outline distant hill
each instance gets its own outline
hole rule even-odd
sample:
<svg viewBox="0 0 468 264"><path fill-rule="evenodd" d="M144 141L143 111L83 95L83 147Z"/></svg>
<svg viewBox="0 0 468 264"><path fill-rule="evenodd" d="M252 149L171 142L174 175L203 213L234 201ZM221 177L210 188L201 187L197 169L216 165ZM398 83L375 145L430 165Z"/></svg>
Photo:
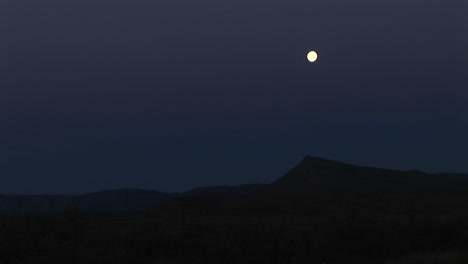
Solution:
<svg viewBox="0 0 468 264"><path fill-rule="evenodd" d="M143 209L153 207L172 198L175 194L154 191L133 189L123 189L121 190L109 190L92 193L88 193L80 195L0 195L0 213L38 212L54 212L63 211L65 207L73 206L77 206L84 211L107 211L112 210L119 211Z"/></svg>
<svg viewBox="0 0 468 264"><path fill-rule="evenodd" d="M230 186L221 186L203 187L195 188L191 190L181 194L183 196L187 196L205 194L227 194L238 195L251 194L256 192L267 186L267 184L244 184L246 185Z"/></svg>
<svg viewBox="0 0 468 264"><path fill-rule="evenodd" d="M318 203L331 205L330 200L350 201L359 196L359 202L371 203L378 200L382 204L394 203L399 205L403 201L425 200L418 205L427 203L429 197L431 205L434 201L443 199L460 201L459 197L468 197L468 174L457 174L445 173L429 174L418 170L404 171L358 166L336 161L306 155L303 160L283 177L270 184L248 184L236 186L223 186L201 187L181 193L169 193L147 190L132 189L110 190L73 196L69 195L0 195L0 213L37 212L59 212L70 206L79 206L80 210L87 211L127 211L153 208L170 201L169 206L188 208L192 207L223 208L241 208L260 211L275 208L279 204L286 208L291 208L303 202L305 207L311 206L311 200L316 206ZM379 199L369 199L370 195ZM288 201L290 197L294 202Z"/></svg>
<svg viewBox="0 0 468 264"><path fill-rule="evenodd" d="M83 195L0 195L0 213L44 212L59 212L68 207L77 206L83 211L128 211L146 209L155 207L176 197L188 197L200 195L217 194L236 195L249 194L255 192L266 185L261 184L248 184L236 186L223 186L203 187L195 188L186 192L180 193L167 193L149 190L133 189L106 190L98 192L82 194Z"/></svg>
<svg viewBox="0 0 468 264"><path fill-rule="evenodd" d="M455 174L447 173L429 174L416 170L404 171L358 166L321 158L306 156L300 163L283 177L268 186L262 190L262 194L286 196L334 195L369 194L468 194L468 174Z"/></svg>
<svg viewBox="0 0 468 264"><path fill-rule="evenodd" d="M453 264L468 263L468 240L463 238L468 232L468 174L430 174L415 170L401 171L358 166L320 158L307 156L283 177L270 184L204 187L177 194L133 189L111 190L74 196L56 195L17 196L0 194L0 213L38 212L34 214L0 214L0 263L228 263L331 263L335 264L364 263ZM76 204L81 208L80 214L76 210ZM44 214L40 212L60 212Z"/></svg>

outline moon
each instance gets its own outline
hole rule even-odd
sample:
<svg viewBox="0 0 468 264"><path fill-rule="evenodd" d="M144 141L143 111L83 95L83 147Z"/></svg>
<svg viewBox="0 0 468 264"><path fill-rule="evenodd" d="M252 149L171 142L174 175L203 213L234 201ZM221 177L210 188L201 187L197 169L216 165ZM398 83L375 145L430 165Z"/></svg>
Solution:
<svg viewBox="0 0 468 264"><path fill-rule="evenodd" d="M307 54L307 58L309 62L316 62L318 58L318 53L315 51L311 51Z"/></svg>

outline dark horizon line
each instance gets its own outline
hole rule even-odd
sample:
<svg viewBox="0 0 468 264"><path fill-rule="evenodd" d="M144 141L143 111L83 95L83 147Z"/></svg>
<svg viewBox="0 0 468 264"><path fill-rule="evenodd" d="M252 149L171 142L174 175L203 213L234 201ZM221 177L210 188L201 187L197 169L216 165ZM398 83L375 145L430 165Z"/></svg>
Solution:
<svg viewBox="0 0 468 264"><path fill-rule="evenodd" d="M125 191L131 191L156 192L161 194L174 195L178 195L190 192L197 189L210 188L224 188L245 186L254 185L268 185L276 181L276 180L269 183L248 183L232 185L219 185L197 186L191 188L185 191L175 192L169 192L152 189L136 188L127 187L112 189L104 189L93 191L85 192L74 194L65 194L57 193L53 194L49 193L27 194L10 194L0 193L0 195L7 196L20 196L24 197L39 196L52 196L73 197L86 195L95 194L106 192ZM366 166L362 166L344 162L328 158L320 157L306 154L303 158L295 167L299 166L302 164L308 164L312 163L321 165L328 164L328 166L337 166L355 167L367 169L375 169L391 171L396 172L405 172L420 173L426 175L452 175L467 176L468 178L468 173L460 173L444 172L428 173L424 171L416 169L406 170L400 170L387 168Z"/></svg>

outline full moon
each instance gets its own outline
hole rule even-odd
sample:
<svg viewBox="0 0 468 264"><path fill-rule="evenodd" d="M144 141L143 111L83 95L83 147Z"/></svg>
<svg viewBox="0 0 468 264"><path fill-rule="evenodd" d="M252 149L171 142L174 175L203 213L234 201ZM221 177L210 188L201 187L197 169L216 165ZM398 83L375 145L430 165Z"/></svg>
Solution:
<svg viewBox="0 0 468 264"><path fill-rule="evenodd" d="M316 51L310 51L307 55L307 57L308 61L313 62L317 61L318 57L318 55Z"/></svg>

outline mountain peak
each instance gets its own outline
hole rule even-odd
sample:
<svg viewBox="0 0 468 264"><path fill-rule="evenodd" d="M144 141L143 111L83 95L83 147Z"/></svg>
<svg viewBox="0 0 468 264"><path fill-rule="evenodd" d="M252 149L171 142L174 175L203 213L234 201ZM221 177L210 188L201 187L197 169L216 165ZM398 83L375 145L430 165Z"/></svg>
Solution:
<svg viewBox="0 0 468 264"><path fill-rule="evenodd" d="M311 156L310 155L306 155L298 166L315 167L319 168L322 167L340 167L347 166L345 167L354 166L352 165L341 162L329 159Z"/></svg>
<svg viewBox="0 0 468 264"><path fill-rule="evenodd" d="M353 187L355 178L366 168L328 159L306 155L298 165L291 170L284 176L266 188L266 193L281 194L301 194L320 193L330 191L343 191Z"/></svg>
<svg viewBox="0 0 468 264"><path fill-rule="evenodd" d="M285 176L274 182L262 192L266 194L277 195L319 195L352 194L375 194L416 193L454 193L452 192L464 193L468 192L465 187L468 182L468 175L464 175L442 174L443 178L438 174L428 174L417 170L403 171L354 165L332 160L307 155L303 159L297 166L288 172Z"/></svg>

